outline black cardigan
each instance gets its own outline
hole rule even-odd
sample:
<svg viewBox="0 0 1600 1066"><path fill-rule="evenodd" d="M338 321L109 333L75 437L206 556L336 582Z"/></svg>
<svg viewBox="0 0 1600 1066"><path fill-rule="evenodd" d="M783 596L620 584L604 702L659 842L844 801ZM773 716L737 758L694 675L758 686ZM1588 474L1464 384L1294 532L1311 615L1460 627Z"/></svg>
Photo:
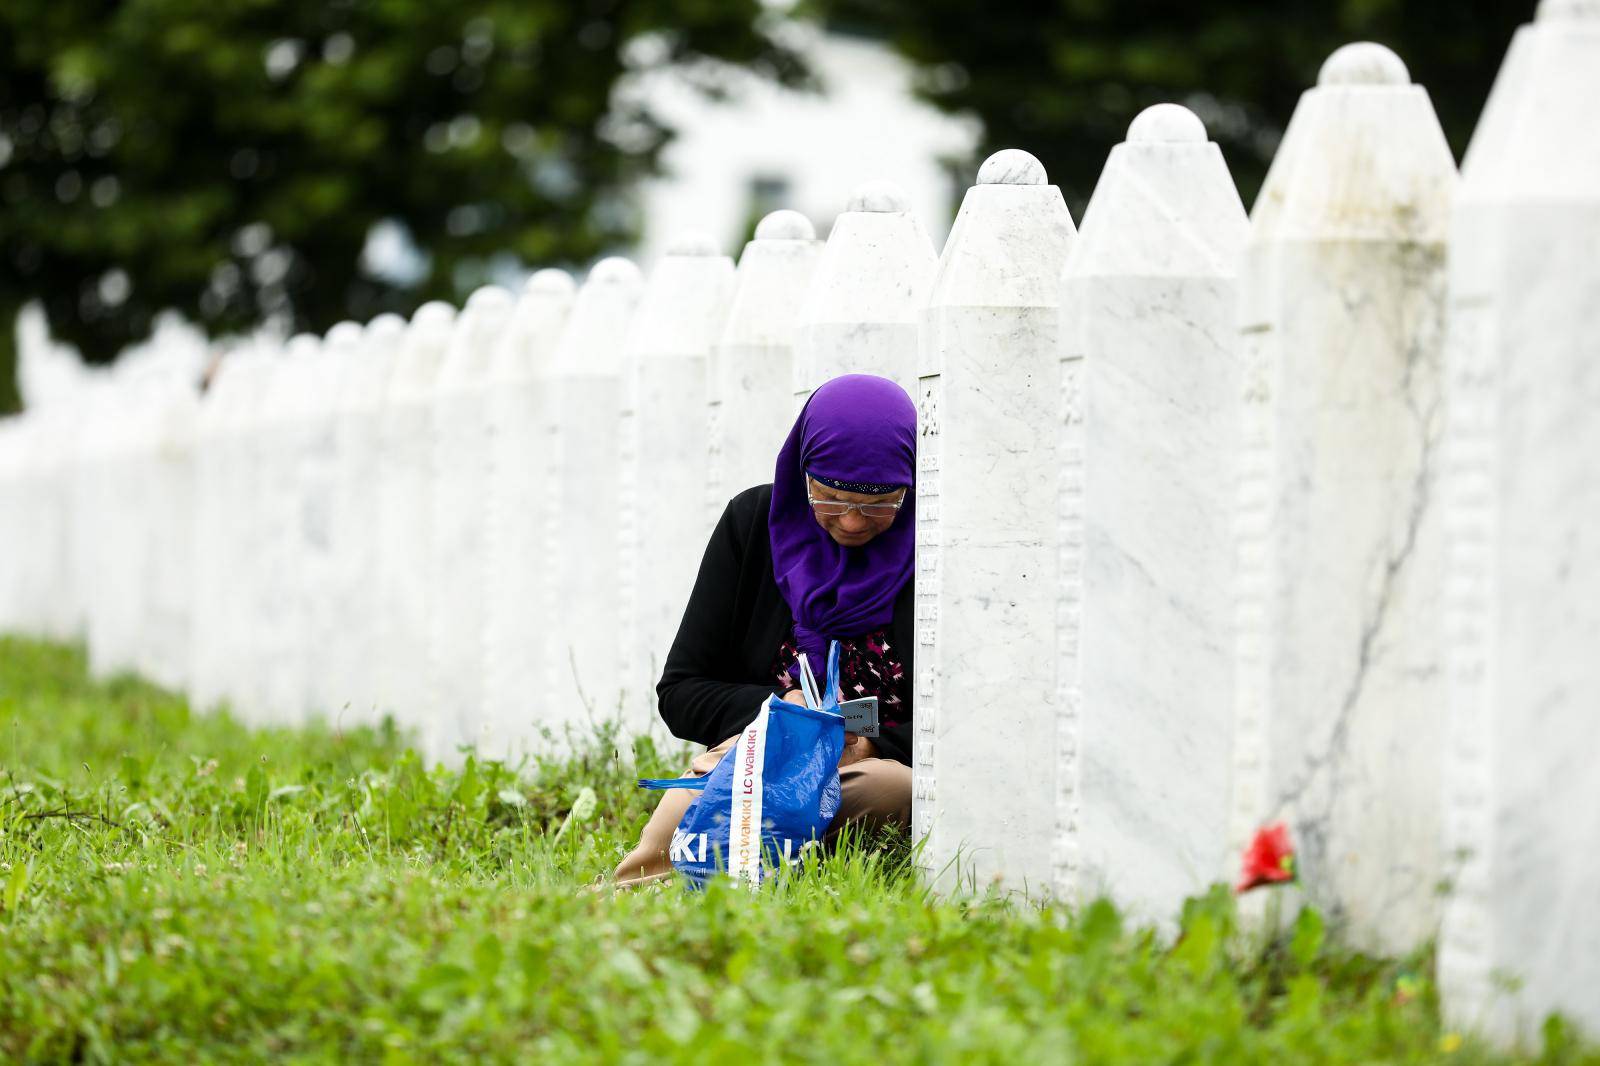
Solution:
<svg viewBox="0 0 1600 1066"><path fill-rule="evenodd" d="M660 715L675 737L712 746L736 734L754 718L766 696L782 692L769 675L780 645L792 635L793 617L775 582L770 549L768 521L772 487L764 484L741 492L730 501L710 537L692 593L657 687ZM912 764L912 727L914 580L906 583L895 603L890 636L901 652L907 681L899 724L883 728L875 743L883 756Z"/></svg>

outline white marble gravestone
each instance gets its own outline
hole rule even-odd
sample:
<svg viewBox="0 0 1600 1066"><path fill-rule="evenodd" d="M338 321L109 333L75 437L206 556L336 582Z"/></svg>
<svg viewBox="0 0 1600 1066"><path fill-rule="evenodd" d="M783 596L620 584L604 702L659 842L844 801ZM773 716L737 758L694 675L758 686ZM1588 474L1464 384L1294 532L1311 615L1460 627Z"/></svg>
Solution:
<svg viewBox="0 0 1600 1066"><path fill-rule="evenodd" d="M106 538L101 557L101 572L87 631L88 664L91 674L100 679L139 669L147 577L153 568L150 552L154 539L150 516L142 501L150 481L147 472L150 449L145 445L154 431L154 417L160 404L146 349L128 353L115 370L115 385L120 397L102 439L101 486L98 511L104 520L116 523L119 536ZM29 565L35 570L43 564L37 559Z"/></svg>
<svg viewBox="0 0 1600 1066"><path fill-rule="evenodd" d="M351 364L362 359L362 325L346 320L331 327L324 337L320 357L312 362L306 407L300 412L308 430L299 467L300 522L297 565L290 575L298 601L297 612L300 622L295 635L305 666L305 698L298 709L301 717L323 716L336 721L349 703L341 672L339 597L335 590L341 585L344 531L340 526L344 437L340 432L340 384L353 369Z"/></svg>
<svg viewBox="0 0 1600 1066"><path fill-rule="evenodd" d="M229 431L238 412L247 401L248 371L246 365L252 356L243 344L229 351L222 359L201 402L196 425L196 447L191 664L186 693L192 708L208 711L224 699L229 680L225 653L228 575L227 544L229 517L225 509L228 500L230 465L236 466L230 453Z"/></svg>
<svg viewBox="0 0 1600 1066"><path fill-rule="evenodd" d="M15 554L12 609L15 629L57 641L74 637L72 613L65 587L70 578L67 534L72 522L67 460L82 427L81 397L74 388L52 392L47 398L39 399L21 415L22 461L14 487L19 493L10 506L16 507L20 534L11 549Z"/></svg>
<svg viewBox="0 0 1600 1066"><path fill-rule="evenodd" d="M86 426L88 387L91 376L72 349L52 341L42 311L35 305L18 316L16 384L25 405L22 421L25 453L15 506L25 532L13 547L15 572L13 609L18 612L18 629L61 642L81 636L71 566L70 535L73 525L70 461ZM157 325L158 332L172 332L164 315Z"/></svg>
<svg viewBox="0 0 1600 1066"><path fill-rule="evenodd" d="M457 313L448 303L433 301L421 305L414 313L401 340L380 415L375 589L378 602L376 703L404 727L421 733L427 722L429 584L433 436L432 419L433 386L450 341Z"/></svg>
<svg viewBox="0 0 1600 1066"><path fill-rule="evenodd" d="M246 715L262 711L267 680L263 675L257 606L260 601L259 585L264 573L260 558L267 550L265 542L271 526L267 485L270 472L261 445L278 379L288 362L286 342L264 348L264 354L254 374L250 402L234 423L232 449L240 479L235 488L240 507L233 525L245 528L228 543L232 570L229 593L229 618L225 626L228 666L225 693L234 709Z"/></svg>
<svg viewBox="0 0 1600 1066"><path fill-rule="evenodd" d="M24 411L9 418L11 453L6 520L11 531L2 549L9 555L0 568L9 571L0 605L0 631L12 630L64 641L79 636L68 533L73 526L70 460L85 427L87 388L91 377L71 349L52 341L42 308L33 303L18 313L15 332L17 352L16 382Z"/></svg>
<svg viewBox="0 0 1600 1066"><path fill-rule="evenodd" d="M916 387L919 321L940 261L928 235L911 212L904 192L889 182L877 181L859 187L834 223L800 310L795 336L796 410L817 386L837 375L868 372L891 378L913 393Z"/></svg>
<svg viewBox="0 0 1600 1066"><path fill-rule="evenodd" d="M710 376L708 505L714 522L731 497L744 489L772 480L776 455L792 424L794 412L794 335L798 308L818 263L822 246L810 221L796 211L780 210L763 217L739 261L734 292L725 328L713 351Z"/></svg>
<svg viewBox="0 0 1600 1066"><path fill-rule="evenodd" d="M25 411L0 419L0 531L4 538L0 545L0 633L24 633L32 631L35 623L31 613L30 568L36 561L31 547L34 543L33 512L30 502L33 480L30 466L33 456L33 423Z"/></svg>
<svg viewBox="0 0 1600 1066"><path fill-rule="evenodd" d="M247 648L255 627L248 583L258 538L256 506L259 495L254 450L250 445L255 420L265 403L275 359L272 343L260 337L229 350L214 376L203 402L198 445L194 613L191 640L193 671L187 688L192 707L209 709L223 701L242 711L242 693L255 690Z"/></svg>
<svg viewBox="0 0 1600 1066"><path fill-rule="evenodd" d="M627 342L621 429L622 511L618 525L623 565L626 719L631 729L645 730L656 722L654 688L685 607L711 527L704 505L707 473L707 360L724 324L734 283L734 265L707 236L692 234L680 238L659 261L646 284Z"/></svg>
<svg viewBox="0 0 1600 1066"><path fill-rule="evenodd" d="M67 547L68 588L64 593L70 596L74 639L85 640L95 595L95 581L100 553L99 532L105 525L96 516L95 469L100 457L97 430L113 417L117 396L112 374L105 368L89 374L83 401L83 420L74 442L65 475L70 482L64 487L69 494L72 520ZM9 561L13 565L20 563L20 552L14 552Z"/></svg>
<svg viewBox="0 0 1600 1066"><path fill-rule="evenodd" d="M151 389L148 432L144 444L142 505L147 518L149 568L144 577L144 615L140 629L140 653L135 665L143 676L170 691L183 691L190 672L192 590L193 586L195 437L198 414L198 362L182 343L199 337L164 337L158 332L156 340L163 345Z"/></svg>
<svg viewBox="0 0 1600 1066"><path fill-rule="evenodd" d="M40 634L45 626L45 603L60 565L55 530L59 524L48 487L51 422L57 420L60 412L45 413L33 408L11 419L10 451L7 497L0 501L6 508L11 531L6 547L10 554L5 564L11 573L5 589L6 603L0 607L0 631Z"/></svg>
<svg viewBox="0 0 1600 1066"><path fill-rule="evenodd" d="M89 491L91 482L84 476L91 466L94 444L93 429L111 410L115 392L109 371L101 368L84 373L83 393L76 401L78 424L64 461L62 490L67 495L67 511L70 516L69 528L65 530L65 584L60 593L65 599L70 639L81 642L87 634L88 615L93 594L91 574L94 568L102 526L92 517L93 499Z"/></svg>
<svg viewBox="0 0 1600 1066"><path fill-rule="evenodd" d="M1297 108L1256 203L1239 287L1245 406L1241 444L1234 798L1230 836L1238 848L1261 823L1288 820L1308 897L1324 908L1353 947L1394 953L1409 951L1436 931L1443 729L1443 650L1437 608L1444 587L1439 495L1445 240L1456 169L1428 97L1395 54L1376 44L1356 44L1335 51Z"/></svg>
<svg viewBox="0 0 1600 1066"><path fill-rule="evenodd" d="M26 532L22 499L25 427L25 418L19 414L0 416L0 633L22 633L27 620L22 616L19 588L25 556L24 548ZM83 482L89 483L86 473Z"/></svg>
<svg viewBox="0 0 1600 1066"><path fill-rule="evenodd" d="M300 640L299 591L302 581L300 565L300 460L310 435L308 422L299 414L315 388L314 371L322 357L320 337L301 333L289 339L283 359L274 373L253 446L259 463L261 548L255 560L250 582L256 628L253 656L260 688L246 699L241 709L247 721L258 724L294 720L306 702L306 665Z"/></svg>
<svg viewBox="0 0 1600 1066"><path fill-rule="evenodd" d="M475 724L474 739L479 751L491 757L516 757L536 746L546 628L559 623L541 610L540 595L547 561L539 548L549 514L550 485L546 457L540 454L545 438L541 394L546 385L549 360L573 304L575 289L571 276L560 270L539 270L529 279L491 365L488 422L490 438L490 476L486 532L485 701L482 714Z"/></svg>
<svg viewBox="0 0 1600 1066"><path fill-rule="evenodd" d="M502 287L487 286L474 291L463 308L435 382L428 581L429 709L423 744L430 757L454 759L459 745L471 743L473 726L483 704L483 661L484 589L487 578L485 526L488 488L487 382L490 362L514 308L514 297Z"/></svg>
<svg viewBox="0 0 1600 1066"><path fill-rule="evenodd" d="M1070 774L1075 813L1064 897L1081 902L1107 895L1137 918L1172 928L1185 898L1203 892L1225 866L1233 710L1233 513L1240 385L1234 316L1236 275L1249 224L1224 159L1195 114L1173 103L1142 111L1110 155L1090 201L1064 277L1063 316L1073 322L1083 358L1083 531L1078 678L1067 679L1074 729L1060 773Z"/></svg>
<svg viewBox="0 0 1600 1066"><path fill-rule="evenodd" d="M1013 148L989 157L962 202L923 313L919 362L915 684L914 830L929 839L922 861L944 884L984 886L995 880L1017 891L1048 891L1055 829L1054 784L1055 442L1059 277L1076 233L1065 202L1035 157Z"/></svg>
<svg viewBox="0 0 1600 1066"><path fill-rule="evenodd" d="M541 564L540 615L548 620L539 657L546 671L530 696L539 719L562 741L568 728L583 728L584 722L618 717L621 697L621 606L624 596L617 525L627 508L622 500L619 438L626 340L644 284L637 266L623 258L607 258L594 265L585 280L551 359L543 396L547 417L541 420L545 435L535 454L546 466L550 485L546 525L533 550Z"/></svg>
<svg viewBox="0 0 1600 1066"><path fill-rule="evenodd" d="M1600 657L1600 465L1600 122L1600 2L1547 0L1514 38L1465 159L1450 242L1450 573L1451 715L1447 837L1451 857L1465 857L1447 899L1438 955L1439 979L1451 1025L1481 1027L1503 1042L1535 1047L1546 1012L1561 1010L1593 1039L1600 1038L1600 780L1593 764L1600 749Z"/></svg>
<svg viewBox="0 0 1600 1066"><path fill-rule="evenodd" d="M335 391L336 487L332 516L334 556L327 593L332 605L333 626L328 639L330 708L353 711L347 723L368 721L375 706L377 636L376 555L381 414L390 377L407 322L396 314L384 313L367 323L343 367Z"/></svg>

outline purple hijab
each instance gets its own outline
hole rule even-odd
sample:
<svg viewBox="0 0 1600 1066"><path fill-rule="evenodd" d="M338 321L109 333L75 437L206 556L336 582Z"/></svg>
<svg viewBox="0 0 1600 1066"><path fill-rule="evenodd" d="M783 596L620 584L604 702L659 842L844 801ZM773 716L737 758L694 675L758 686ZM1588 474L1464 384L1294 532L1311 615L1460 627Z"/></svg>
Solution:
<svg viewBox="0 0 1600 1066"><path fill-rule="evenodd" d="M872 375L848 375L826 382L811 395L778 455L769 516L769 534L775 579L793 617L796 642L819 672L824 668L828 640L863 635L891 622L896 598L914 571L916 410L908 394L892 380ZM890 528L864 545L849 548L836 543L815 519L810 510L805 479L807 474L832 482L907 487L905 502Z"/></svg>

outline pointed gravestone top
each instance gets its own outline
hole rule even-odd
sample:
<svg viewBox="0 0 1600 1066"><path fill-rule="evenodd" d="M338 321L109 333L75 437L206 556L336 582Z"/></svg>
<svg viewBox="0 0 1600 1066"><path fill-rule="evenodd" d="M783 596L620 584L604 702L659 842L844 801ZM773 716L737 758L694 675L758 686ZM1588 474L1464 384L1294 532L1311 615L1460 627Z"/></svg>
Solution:
<svg viewBox="0 0 1600 1066"><path fill-rule="evenodd" d="M756 228L754 236L756 240L798 240L809 241L815 239L815 227L806 216L797 211L785 209L772 212L763 217Z"/></svg>
<svg viewBox="0 0 1600 1066"><path fill-rule="evenodd" d="M795 210L780 210L767 214L756 227L754 240L745 247L736 272L736 283L720 343L724 346L742 344L781 344L789 348L800 297L816 265L821 246L810 219Z"/></svg>
<svg viewBox="0 0 1600 1066"><path fill-rule="evenodd" d="M860 185L852 193L846 204L846 212L879 213L899 213L909 211L909 199L903 189L892 182L884 180L875 180Z"/></svg>
<svg viewBox="0 0 1600 1066"><path fill-rule="evenodd" d="M528 279L524 287L524 295L537 296L545 295L570 298L575 295L576 287L572 277L564 270L550 268L536 271Z"/></svg>
<svg viewBox="0 0 1600 1066"><path fill-rule="evenodd" d="M1401 240L1432 244L1444 242L1456 177L1454 160L1425 88L1410 81L1404 63L1386 47L1363 41L1339 48L1323 63L1318 85L1303 93L1252 209L1252 246L1307 240Z"/></svg>
<svg viewBox="0 0 1600 1066"><path fill-rule="evenodd" d="M401 339L395 366L392 374L389 393L391 401L414 403L426 396L447 346L456 315L455 307L442 301L430 301L420 306L413 314L408 328Z"/></svg>
<svg viewBox="0 0 1600 1066"><path fill-rule="evenodd" d="M585 287L592 285L639 284L642 279L638 267L629 259L614 256L602 259L591 268L586 280Z"/></svg>
<svg viewBox="0 0 1600 1066"><path fill-rule="evenodd" d="M434 300L424 303L413 314L411 321L412 329L429 333L449 330L455 318L455 309L447 302Z"/></svg>
<svg viewBox="0 0 1600 1066"><path fill-rule="evenodd" d="M1559 20L1592 21L1600 21L1600 0L1542 0L1537 9L1536 22L1551 22Z"/></svg>
<svg viewBox="0 0 1600 1066"><path fill-rule="evenodd" d="M373 318L365 327L364 334L370 340L387 343L397 343L406 327L406 321L400 316L390 312L385 312Z"/></svg>
<svg viewBox="0 0 1600 1066"><path fill-rule="evenodd" d="M687 232L672 242L662 260L655 266L646 285L629 338L628 351L645 358L667 355L704 354L721 330L732 289L734 266L732 259L722 253L711 238L700 232Z"/></svg>
<svg viewBox="0 0 1600 1066"><path fill-rule="evenodd" d="M1041 162L1028 152L1018 149L1005 149L991 155L979 169L976 181L978 185L1043 185L1048 183L1046 172Z"/></svg>
<svg viewBox="0 0 1600 1066"><path fill-rule="evenodd" d="M1593 60L1600 37L1600 0L1544 0L1533 23L1518 29L1471 139L1462 164L1461 203L1544 201L1548 203L1588 202L1600 194L1600 137L1586 135L1594 128L1593 101L1600 97L1600 67Z"/></svg>
<svg viewBox="0 0 1600 1066"><path fill-rule="evenodd" d="M664 255L678 257L712 257L722 254L715 241L707 234L701 231L687 231L680 234L668 244Z"/></svg>
<svg viewBox="0 0 1600 1066"><path fill-rule="evenodd" d="M536 272L527 282L511 316L498 342L489 374L497 386L529 382L544 366L557 341L574 301L576 289L571 277L562 270L547 269Z"/></svg>
<svg viewBox="0 0 1600 1066"><path fill-rule="evenodd" d="M1009 149L993 154L978 171L976 184L967 190L943 252L928 302L929 307L1055 307L1059 299L1057 279L1075 235L1073 223L1059 189L1049 184L1043 165L1026 151Z"/></svg>
<svg viewBox="0 0 1600 1066"><path fill-rule="evenodd" d="M643 287L642 274L633 262L623 257L609 257L599 261L590 270L579 292L552 358L551 367L559 375L573 377L617 375L622 366L621 351L622 341Z"/></svg>
<svg viewBox="0 0 1600 1066"><path fill-rule="evenodd" d="M1133 143L1170 144L1177 143L1206 143L1207 132L1201 120L1190 110L1180 105L1163 102L1147 108L1138 115L1129 126L1126 141Z"/></svg>
<svg viewBox="0 0 1600 1066"><path fill-rule="evenodd" d="M1340 47L1329 56L1319 71L1318 85L1408 85L1412 82L1406 65L1393 51L1382 45L1371 42L1357 42Z"/></svg>
<svg viewBox="0 0 1600 1066"><path fill-rule="evenodd" d="M471 294L455 324L437 384L448 391L480 381L488 369L495 346L514 309L515 299L509 291L497 285L485 285Z"/></svg>
<svg viewBox="0 0 1600 1066"><path fill-rule="evenodd" d="M363 327L359 324L352 321L342 321L329 329L326 338L326 345L330 351L349 351L359 344L362 334Z"/></svg>
<svg viewBox="0 0 1600 1066"><path fill-rule="evenodd" d="M1208 141L1203 123L1185 107L1168 103L1145 108L1131 123L1126 142L1112 149L1084 216L1081 235L1066 269L1067 276L1200 278L1231 278L1249 228L1245 213L1219 148Z"/></svg>
<svg viewBox="0 0 1600 1066"><path fill-rule="evenodd" d="M513 298L507 290L497 285L486 285L475 290L467 299L464 310L474 312L507 313L511 310Z"/></svg>

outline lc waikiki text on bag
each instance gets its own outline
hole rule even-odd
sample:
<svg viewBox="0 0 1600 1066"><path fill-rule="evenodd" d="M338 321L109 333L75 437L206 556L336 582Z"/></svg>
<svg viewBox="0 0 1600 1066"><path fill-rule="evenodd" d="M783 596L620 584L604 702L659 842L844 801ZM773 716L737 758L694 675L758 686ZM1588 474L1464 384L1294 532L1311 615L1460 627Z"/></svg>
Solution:
<svg viewBox="0 0 1600 1066"><path fill-rule="evenodd" d="M651 789L689 788L702 790L674 832L669 856L674 868L685 874L691 887L701 887L721 870L754 887L781 865L797 865L804 850L817 844L833 822L841 802L838 765L844 746L844 719L839 713L839 648L836 641L830 646L826 690L819 694L810 666L801 655L801 688L808 705L803 707L772 695L710 773L700 778L640 779L639 786Z"/></svg>

